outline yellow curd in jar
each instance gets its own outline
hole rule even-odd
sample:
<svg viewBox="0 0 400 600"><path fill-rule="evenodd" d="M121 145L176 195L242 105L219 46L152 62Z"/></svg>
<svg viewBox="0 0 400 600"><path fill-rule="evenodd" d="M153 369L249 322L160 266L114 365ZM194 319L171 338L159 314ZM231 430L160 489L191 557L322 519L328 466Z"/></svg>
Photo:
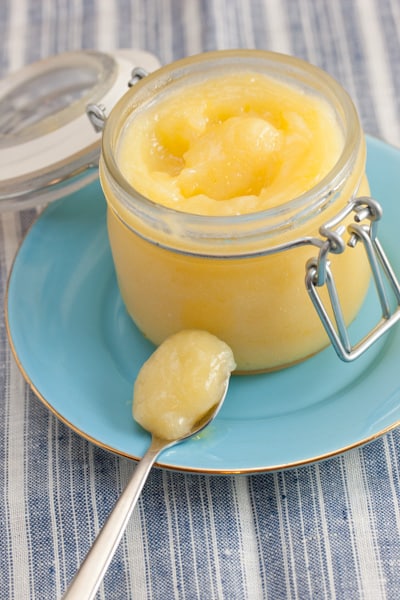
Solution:
<svg viewBox="0 0 400 600"><path fill-rule="evenodd" d="M141 104L132 93L131 110L127 100L120 111L118 135L112 130L114 170L110 172L104 150L100 169L103 188L109 205L108 229L120 290L128 311L143 334L157 344L175 332L190 328L207 330L226 342L233 350L239 371L270 370L291 364L313 354L328 344L328 338L307 294L304 282L306 261L318 254L318 248L307 245L270 253L270 248L304 236L318 236L319 227L337 213L354 194L367 195L369 191L364 173L365 149L362 133L340 174L335 168L347 148L347 125L339 122L344 118L321 93L265 73L260 68L238 67L225 73L203 70L202 76L193 82L179 81L159 94L154 84L154 98ZM369 270L361 247L330 258L346 321L350 322L359 310L369 282ZM153 214L143 216L142 207L148 205ZM307 196L309 192L312 208L308 211Z"/></svg>
<svg viewBox="0 0 400 600"><path fill-rule="evenodd" d="M131 126L124 132L118 152L118 163L122 173L129 183L143 195L158 203L185 212L206 215L238 215L255 212L279 206L309 190L327 174L337 161L343 147L343 135L328 104L317 97L305 97L301 90L259 74L243 72L205 81L179 91L137 116Z"/></svg>

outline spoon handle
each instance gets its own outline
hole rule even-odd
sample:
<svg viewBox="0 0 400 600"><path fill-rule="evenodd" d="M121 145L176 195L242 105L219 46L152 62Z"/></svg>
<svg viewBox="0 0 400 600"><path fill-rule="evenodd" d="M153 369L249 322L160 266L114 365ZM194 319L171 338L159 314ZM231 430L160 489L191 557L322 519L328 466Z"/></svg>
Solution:
<svg viewBox="0 0 400 600"><path fill-rule="evenodd" d="M106 570L113 556L123 534L152 466L160 452L169 444L162 440L153 438L150 446L136 467L132 476L98 535L93 545L86 556L65 594L62 600L92 600L102 580Z"/></svg>

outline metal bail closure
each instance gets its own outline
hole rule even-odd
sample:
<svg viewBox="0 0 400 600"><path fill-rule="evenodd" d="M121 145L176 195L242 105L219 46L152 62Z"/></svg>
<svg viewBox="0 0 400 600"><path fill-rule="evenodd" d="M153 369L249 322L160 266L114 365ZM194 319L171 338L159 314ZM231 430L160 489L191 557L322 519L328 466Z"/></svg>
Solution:
<svg viewBox="0 0 400 600"><path fill-rule="evenodd" d="M320 233L325 239L320 248L318 257L310 260L306 266L306 276L305 281L308 292L325 329L336 352L341 359L346 362L351 362L362 354L400 319L400 286L387 257L377 237L377 225L382 215L382 208L377 201L369 197L360 197L354 199L333 219L320 228ZM343 238L346 228L339 223L353 211L355 220L347 226L347 231L349 238L346 245L351 248L362 242L367 255L381 309L382 316L378 322L360 341L352 346L348 329L345 322L333 275L330 267L328 258L330 253L337 254L341 253L345 250L346 244ZM327 289L333 315L333 321L330 317L318 291L324 285ZM391 292L392 301L389 300L388 292Z"/></svg>

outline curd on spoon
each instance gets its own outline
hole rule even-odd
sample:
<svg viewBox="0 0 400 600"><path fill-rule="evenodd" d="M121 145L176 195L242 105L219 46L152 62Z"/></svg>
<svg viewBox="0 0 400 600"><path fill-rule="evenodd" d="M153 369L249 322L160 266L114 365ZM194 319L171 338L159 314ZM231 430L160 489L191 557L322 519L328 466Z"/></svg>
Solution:
<svg viewBox="0 0 400 600"><path fill-rule="evenodd" d="M188 435L196 424L219 402L225 388L227 378L236 367L232 351L224 342L206 331L194 330L185 330L171 336L160 345L141 368L134 385L133 417L142 427L161 439L172 440Z"/></svg>

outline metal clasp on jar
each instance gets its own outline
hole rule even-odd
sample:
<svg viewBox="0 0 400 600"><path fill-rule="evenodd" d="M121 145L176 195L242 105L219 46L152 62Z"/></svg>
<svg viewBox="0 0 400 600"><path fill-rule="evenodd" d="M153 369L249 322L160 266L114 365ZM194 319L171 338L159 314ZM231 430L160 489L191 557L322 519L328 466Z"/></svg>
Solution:
<svg viewBox="0 0 400 600"><path fill-rule="evenodd" d="M86 109L86 113L92 125L96 132L99 132L103 130L108 116L107 113L107 108L102 104L98 104L92 103L87 105ZM128 89L134 85L142 79L148 75L148 71L141 67L135 67L131 73L131 77L127 83Z"/></svg>
<svg viewBox="0 0 400 600"><path fill-rule="evenodd" d="M354 199L333 219L321 227L319 231L323 239L318 256L307 262L306 269L306 285L308 292L336 352L343 361L350 362L357 358L394 325L400 318L400 286L387 257L377 237L378 222L382 215L382 208L377 201L369 197L360 197ZM344 319L340 301L329 262L329 254L341 254L347 246L353 247L359 243L363 244L369 261L382 315L378 323L357 344L351 345L349 332ZM326 285L333 315L333 321L330 317L319 292ZM350 213L354 213L354 221L346 227L340 224ZM392 307L387 294L390 290L392 294ZM347 243L344 239L345 234L348 238Z"/></svg>

